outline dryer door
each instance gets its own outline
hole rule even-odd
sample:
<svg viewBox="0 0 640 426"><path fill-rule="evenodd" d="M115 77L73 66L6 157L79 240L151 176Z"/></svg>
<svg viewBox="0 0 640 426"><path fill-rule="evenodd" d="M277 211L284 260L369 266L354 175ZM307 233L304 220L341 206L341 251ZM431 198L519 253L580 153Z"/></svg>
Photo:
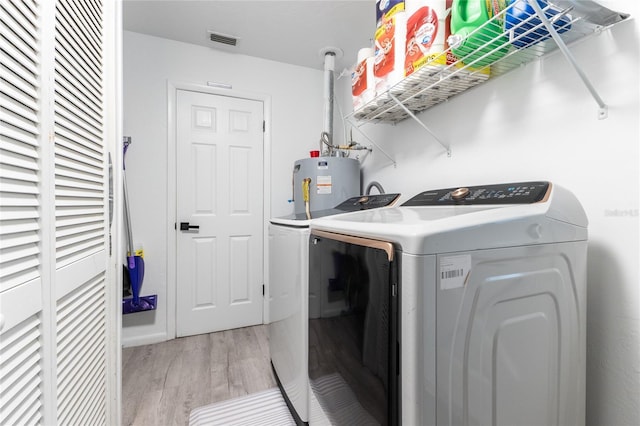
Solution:
<svg viewBox="0 0 640 426"><path fill-rule="evenodd" d="M321 410L331 423L337 425L368 424L398 424L398 364L397 312L398 304L397 268L392 244L318 231L312 231L309 248L309 376L312 393L312 417L314 399L318 401Z"/></svg>

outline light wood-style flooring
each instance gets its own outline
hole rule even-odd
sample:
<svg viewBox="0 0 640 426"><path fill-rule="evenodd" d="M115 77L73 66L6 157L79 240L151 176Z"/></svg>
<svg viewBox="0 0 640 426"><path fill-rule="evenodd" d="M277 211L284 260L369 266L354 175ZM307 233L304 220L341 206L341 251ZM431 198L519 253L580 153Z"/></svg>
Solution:
<svg viewBox="0 0 640 426"><path fill-rule="evenodd" d="M122 349L122 425L144 426L188 425L190 411L194 408L276 387L275 379L270 365L267 326L262 325L182 338L161 343Z"/></svg>

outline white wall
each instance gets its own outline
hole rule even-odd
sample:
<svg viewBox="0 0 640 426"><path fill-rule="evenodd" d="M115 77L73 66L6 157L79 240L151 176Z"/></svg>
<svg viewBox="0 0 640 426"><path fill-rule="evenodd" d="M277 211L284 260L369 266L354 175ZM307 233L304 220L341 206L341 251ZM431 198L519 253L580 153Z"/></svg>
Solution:
<svg viewBox="0 0 640 426"><path fill-rule="evenodd" d="M288 65L245 56L228 54L203 47L176 42L131 32L124 32L124 135L132 137L132 145L126 155L126 170L135 244L143 244L146 267L142 294L158 294L158 310L123 316L122 342L125 346L166 340L175 337L168 334L167 303L175 303L173 295L167 294L168 281L167 270L167 241L169 232L175 232L167 216L167 171L169 162L174 160L167 154L168 130L167 81L205 85L207 81L231 84L234 90L270 96L272 115L266 118L271 127L271 216L282 216L293 212L293 206L287 202L291 197L291 174L294 161L309 155L309 150L316 149L322 129L322 71Z"/></svg>
<svg viewBox="0 0 640 426"><path fill-rule="evenodd" d="M640 425L640 298L638 265L639 257L639 165L640 120L639 57L640 33L638 19L632 19L572 47L571 51L609 107L609 118L597 120L597 105L562 55L556 54L505 75L422 113L419 118L453 148L449 159L442 148L411 119L394 126L371 123L362 129L398 162L396 168L376 149L363 164L363 186L372 180L380 181L387 192L402 192L404 200L426 189L497 182L532 180L550 180L573 191L583 203L589 218L587 366L587 416L589 425ZM609 5L614 9L640 16L638 2L618 1ZM358 142L367 143L361 136Z"/></svg>

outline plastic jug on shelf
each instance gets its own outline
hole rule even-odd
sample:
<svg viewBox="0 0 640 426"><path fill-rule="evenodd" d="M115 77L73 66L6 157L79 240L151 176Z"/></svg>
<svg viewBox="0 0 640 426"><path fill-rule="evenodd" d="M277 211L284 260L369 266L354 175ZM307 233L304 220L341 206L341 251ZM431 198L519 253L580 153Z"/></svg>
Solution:
<svg viewBox="0 0 640 426"><path fill-rule="evenodd" d="M478 67L489 65L503 57L509 49L508 39L504 32L503 21L499 15L506 7L507 0L453 0L451 12L451 35L447 40L454 54L467 65Z"/></svg>
<svg viewBox="0 0 640 426"><path fill-rule="evenodd" d="M550 35L547 29L537 15L535 10L531 4L533 0L509 0L509 6L506 12L505 21L505 29L508 33L512 44L517 48L524 48L548 39ZM567 31L571 28L571 16L566 14L563 10L549 4L544 0L537 0L547 19L551 21L555 30L559 33L563 33Z"/></svg>

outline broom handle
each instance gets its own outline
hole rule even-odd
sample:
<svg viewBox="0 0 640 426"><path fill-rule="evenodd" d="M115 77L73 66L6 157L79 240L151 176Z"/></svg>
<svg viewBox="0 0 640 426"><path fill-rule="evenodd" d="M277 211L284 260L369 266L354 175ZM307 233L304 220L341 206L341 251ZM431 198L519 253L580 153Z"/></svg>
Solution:
<svg viewBox="0 0 640 426"><path fill-rule="evenodd" d="M124 202L124 206L125 225L127 233L128 252L130 256L134 256L133 247L133 238L132 236L131 225L129 207L128 196L127 192L126 178L123 173L124 190L123 197Z"/></svg>
<svg viewBox="0 0 640 426"><path fill-rule="evenodd" d="M125 220L125 224L127 232L128 252L129 268L132 269L135 267L133 241L129 208L128 194L126 178L126 173L125 158L128 146L130 145L131 141L130 137L125 137L123 149L123 203Z"/></svg>

